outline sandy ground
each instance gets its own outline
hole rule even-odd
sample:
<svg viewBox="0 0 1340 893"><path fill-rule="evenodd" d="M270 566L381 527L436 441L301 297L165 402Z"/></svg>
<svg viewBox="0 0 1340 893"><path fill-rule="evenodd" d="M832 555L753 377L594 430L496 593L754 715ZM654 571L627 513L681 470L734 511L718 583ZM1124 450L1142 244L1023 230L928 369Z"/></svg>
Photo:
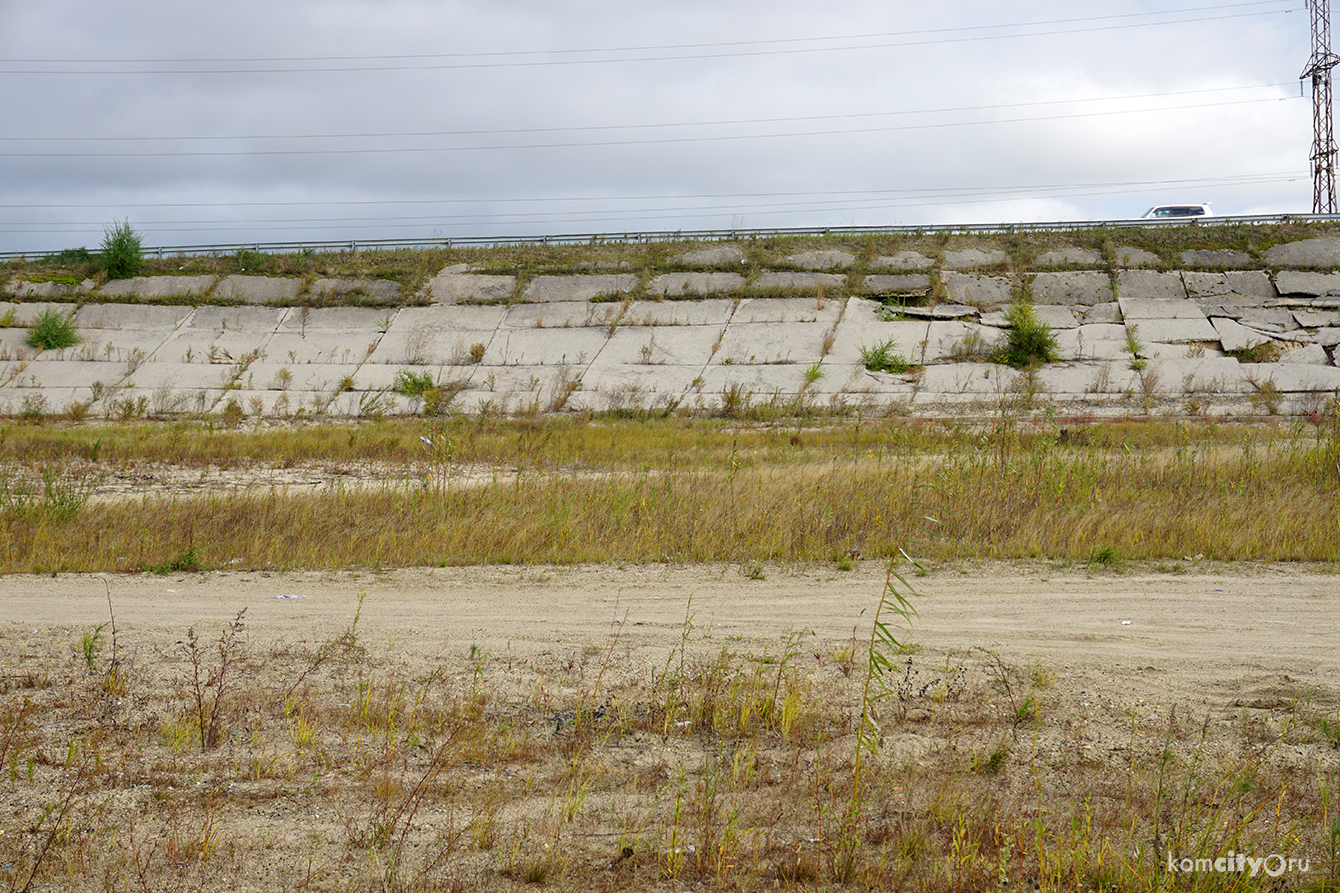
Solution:
<svg viewBox="0 0 1340 893"><path fill-rule="evenodd" d="M9 638L66 639L76 648L81 635L109 619L108 590L122 647L169 646L193 626L208 640L244 607L248 637L254 642L322 642L346 630L363 595L357 637L371 647L388 648L412 660L458 657L475 645L493 656L542 661L608 643L613 632L629 657L658 661L682 639L688 617L695 647L756 651L778 647L790 632L804 629L803 646L819 653L869 635L869 619L882 589L885 569L868 560L849 573L826 567L767 567L761 580L748 579L737 566L544 567L459 568L361 573L218 573L169 576L11 576L0 579L0 632ZM1129 569L1115 572L999 564L941 568L911 580L920 592L914 638L926 658L989 649L1013 665L1043 664L1074 694L1094 693L1113 714L1163 702L1202 709L1279 709L1289 698L1310 694L1316 708L1340 703L1340 575L1331 567L1248 567L1161 575Z"/></svg>

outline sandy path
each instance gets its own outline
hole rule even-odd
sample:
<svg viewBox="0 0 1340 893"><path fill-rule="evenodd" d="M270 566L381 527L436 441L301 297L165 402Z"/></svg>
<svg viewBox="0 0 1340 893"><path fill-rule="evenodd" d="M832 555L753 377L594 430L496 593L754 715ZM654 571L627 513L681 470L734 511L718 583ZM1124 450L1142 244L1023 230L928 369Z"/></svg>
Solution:
<svg viewBox="0 0 1340 893"><path fill-rule="evenodd" d="M474 643L494 656L557 657L607 642L615 619L623 621L618 648L657 662L681 639L687 611L693 614L692 642L709 649L776 650L790 630L806 629L805 647L819 654L869 632L869 614L882 588L883 570L869 561L846 574L827 567L769 568L764 580L748 580L737 567L681 566L400 570L384 573L212 573L208 575L108 577L122 644L171 645L193 624L205 640L244 607L251 641L323 641L348 629L361 592L366 595L358 629L360 641L422 658L463 654ZM1325 568L1239 567L1222 572L1177 574L1056 572L1043 566L990 565L938 570L914 581L921 593L915 637L928 661L986 647L1017 667L1036 661L1057 672L1066 688L1103 690L1115 710L1155 701L1225 708L1258 700L1262 707L1312 689L1316 705L1340 703L1340 576ZM0 580L0 633L64 637L73 642L109 617L103 576L10 576Z"/></svg>

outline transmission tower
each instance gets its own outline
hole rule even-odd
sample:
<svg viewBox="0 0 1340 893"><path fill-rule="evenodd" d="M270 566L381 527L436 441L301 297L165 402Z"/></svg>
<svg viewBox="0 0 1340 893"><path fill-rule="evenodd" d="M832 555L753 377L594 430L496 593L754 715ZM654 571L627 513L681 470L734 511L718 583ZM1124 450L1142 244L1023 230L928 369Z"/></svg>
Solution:
<svg viewBox="0 0 1340 893"><path fill-rule="evenodd" d="M1311 153L1314 187L1313 213L1333 214L1337 213L1336 180L1336 162L1337 150L1333 129L1332 70L1340 61L1340 57L1330 51L1330 0L1307 0L1311 13L1311 55L1307 67L1299 78L1311 80L1313 100L1313 140Z"/></svg>

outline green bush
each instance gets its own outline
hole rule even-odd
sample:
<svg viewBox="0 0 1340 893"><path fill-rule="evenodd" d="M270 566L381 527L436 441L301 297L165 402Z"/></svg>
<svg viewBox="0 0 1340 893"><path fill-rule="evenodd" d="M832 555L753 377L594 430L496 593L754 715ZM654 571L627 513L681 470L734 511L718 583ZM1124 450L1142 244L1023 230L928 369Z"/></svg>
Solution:
<svg viewBox="0 0 1340 893"><path fill-rule="evenodd" d="M1025 301L1016 301L1007 312L1006 317L1008 323L1006 343L993 356L993 361L1021 368L1055 362L1059 357L1058 345L1050 327L1037 319L1032 303Z"/></svg>
<svg viewBox="0 0 1340 893"><path fill-rule="evenodd" d="M127 221L105 227L99 263L110 279L129 278L138 275L144 266L142 238Z"/></svg>
<svg viewBox="0 0 1340 893"><path fill-rule="evenodd" d="M73 346L80 342L72 313L62 314L49 308L41 313L30 328L27 340L28 346L43 350L59 350Z"/></svg>
<svg viewBox="0 0 1340 893"><path fill-rule="evenodd" d="M395 382L392 388L395 392L407 397L420 397L436 387L432 374L426 371L418 372L407 369L400 369L397 374Z"/></svg>

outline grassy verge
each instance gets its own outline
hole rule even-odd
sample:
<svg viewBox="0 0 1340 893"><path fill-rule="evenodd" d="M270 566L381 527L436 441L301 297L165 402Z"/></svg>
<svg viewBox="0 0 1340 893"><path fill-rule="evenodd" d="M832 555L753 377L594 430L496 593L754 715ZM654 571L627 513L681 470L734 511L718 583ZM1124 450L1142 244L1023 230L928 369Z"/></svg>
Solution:
<svg viewBox="0 0 1340 893"><path fill-rule="evenodd" d="M193 567L283 568L518 563L757 561L830 561L855 550L868 557L892 557L914 520L931 518L934 535L918 548L929 560L1042 557L1071 562L1180 559L1333 561L1340 557L1340 441L1334 426L1103 424L1073 430L1000 423L978 427L886 420L821 427L745 426L698 420L486 422L458 419L435 423L404 423L264 432L181 427L9 428L0 430L0 572L135 571L171 565L189 552ZM197 495L177 495L142 486L119 498L98 497L109 481L151 473L162 462L182 468L253 473L253 486ZM302 469L327 486L287 489L268 479L266 469Z"/></svg>

